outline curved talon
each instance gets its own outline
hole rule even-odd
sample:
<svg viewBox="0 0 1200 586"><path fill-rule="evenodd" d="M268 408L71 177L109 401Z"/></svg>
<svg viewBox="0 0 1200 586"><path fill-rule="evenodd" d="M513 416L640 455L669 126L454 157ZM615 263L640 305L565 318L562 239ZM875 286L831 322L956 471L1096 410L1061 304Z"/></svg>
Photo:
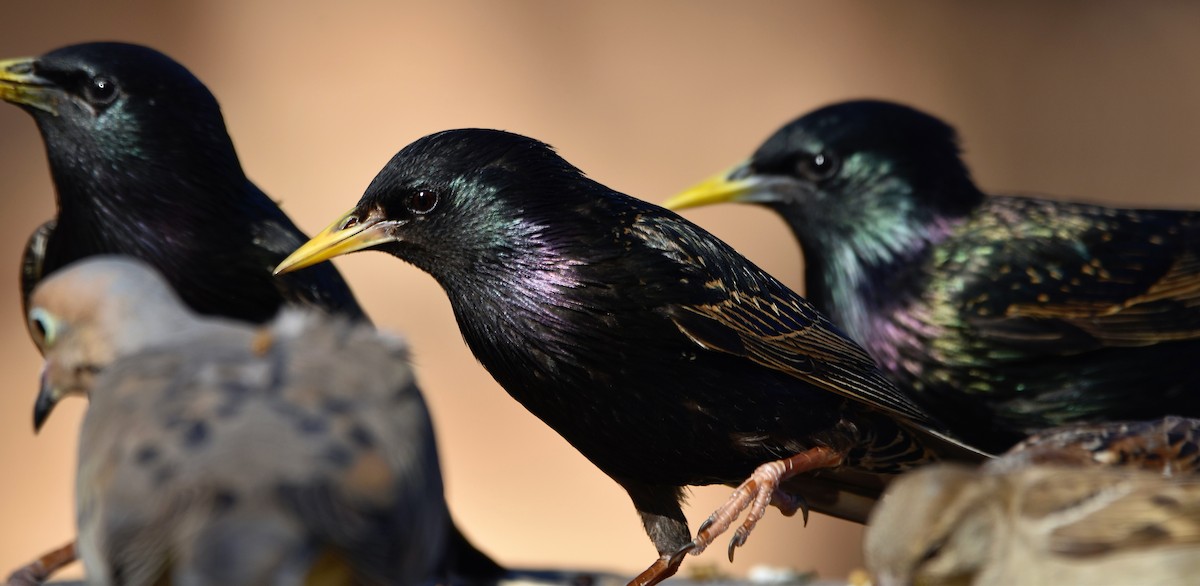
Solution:
<svg viewBox="0 0 1200 586"><path fill-rule="evenodd" d="M715 520L716 515L715 513L709 516L699 527L697 530L697 534L704 532L706 530L712 526ZM694 547L695 543L693 540L692 544Z"/></svg>
<svg viewBox="0 0 1200 586"><path fill-rule="evenodd" d="M692 541L679 548L670 558L673 562L681 560L684 556L692 552L696 548L697 544L693 541Z"/></svg>
<svg viewBox="0 0 1200 586"><path fill-rule="evenodd" d="M750 533L743 528L745 527L740 527L735 532L734 536L730 540L728 548L728 558L731 563L734 561L734 555L736 548L743 546L746 542Z"/></svg>

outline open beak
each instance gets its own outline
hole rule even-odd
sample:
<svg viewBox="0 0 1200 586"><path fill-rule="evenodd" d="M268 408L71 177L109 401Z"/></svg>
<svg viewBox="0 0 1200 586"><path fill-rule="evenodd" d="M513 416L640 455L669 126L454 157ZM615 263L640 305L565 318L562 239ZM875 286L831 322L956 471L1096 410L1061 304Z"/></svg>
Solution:
<svg viewBox="0 0 1200 586"><path fill-rule="evenodd" d="M753 202L762 180L753 175L747 163L742 163L724 172L718 174L672 197L662 204L665 208L675 210L731 202Z"/></svg>
<svg viewBox="0 0 1200 586"><path fill-rule="evenodd" d="M61 391L57 386L50 382L49 371L49 363L44 367L40 379L40 387L35 404L34 409L33 421L35 433L39 431L63 395Z"/></svg>
<svg viewBox="0 0 1200 586"><path fill-rule="evenodd" d="M35 74L34 69L35 58L19 58L0 61L0 99L16 104L32 107L57 115L59 102L62 94L52 82Z"/></svg>
<svg viewBox="0 0 1200 586"><path fill-rule="evenodd" d="M279 264L274 271L275 276L310 266L347 253L368 249L381 244L399 240L390 230L398 224L386 219L379 209L364 215L359 210L355 209L340 217L324 230L301 246Z"/></svg>

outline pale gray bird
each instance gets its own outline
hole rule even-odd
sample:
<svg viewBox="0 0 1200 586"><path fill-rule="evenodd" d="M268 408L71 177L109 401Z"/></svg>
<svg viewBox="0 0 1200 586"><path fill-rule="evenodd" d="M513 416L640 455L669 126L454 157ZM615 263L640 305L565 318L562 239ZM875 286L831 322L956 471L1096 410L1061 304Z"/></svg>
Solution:
<svg viewBox="0 0 1200 586"><path fill-rule="evenodd" d="M1000 474L954 465L937 464L913 472L895 480L872 515L865 536L865 560L877 586L905 584L999 586L1048 584L1113 585L1117 584L1170 585L1193 583L1200 572L1200 480L1192 476L1167 477L1143 470L1096 467L1029 466Z"/></svg>
<svg viewBox="0 0 1200 586"><path fill-rule="evenodd" d="M287 310L263 327L199 316L185 307L159 275L136 260L95 256L49 276L34 292L29 325L46 359L37 409L41 419L66 395L87 394L91 400L81 433L76 491L79 550L90 584L418 584L442 577L448 517L430 419L410 367L405 342L337 317Z"/></svg>

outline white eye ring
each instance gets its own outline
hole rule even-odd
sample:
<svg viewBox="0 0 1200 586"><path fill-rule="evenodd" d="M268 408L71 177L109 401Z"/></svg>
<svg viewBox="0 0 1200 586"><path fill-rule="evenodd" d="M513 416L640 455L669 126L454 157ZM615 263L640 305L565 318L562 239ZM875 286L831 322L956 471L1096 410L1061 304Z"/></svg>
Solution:
<svg viewBox="0 0 1200 586"><path fill-rule="evenodd" d="M29 328L37 345L43 348L48 348L54 343L57 332L57 320L47 311L40 307L35 307L29 311Z"/></svg>

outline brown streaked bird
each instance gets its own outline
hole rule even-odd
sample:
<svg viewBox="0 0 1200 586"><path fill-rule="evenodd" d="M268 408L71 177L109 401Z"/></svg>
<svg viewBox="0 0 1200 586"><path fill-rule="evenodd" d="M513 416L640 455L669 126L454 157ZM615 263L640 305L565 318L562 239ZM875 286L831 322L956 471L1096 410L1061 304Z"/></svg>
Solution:
<svg viewBox="0 0 1200 586"><path fill-rule="evenodd" d="M588 178L540 141L502 131L471 129L434 133L402 149L375 178L356 207L290 256L277 270L286 273L355 250L376 249L390 253L430 273L446 291L466 343L501 386L627 491L660 557L634 584L653 584L674 573L686 552L698 553L749 510L730 542L729 554L744 542L770 503L787 514L807 508L861 521L890 476L942 456L979 460L985 456L943 435L937 423L884 378L867 354L803 299L712 235L667 210L614 191ZM713 514L693 539L680 506L685 486L727 483L738 487L727 504Z"/></svg>
<svg viewBox="0 0 1200 586"><path fill-rule="evenodd" d="M1027 438L999 457L986 463L985 467L990 470L1001 472L1032 465L1092 466L1128 467L1158 472L1166 476L1195 474L1200 468L1200 420L1173 416L1156 420L1133 422L1113 422L1093 424L1080 424L1046 430Z"/></svg>
<svg viewBox="0 0 1200 586"><path fill-rule="evenodd" d="M405 342L344 318L290 308L263 326L197 315L185 306L163 278L146 265L125 257L97 256L63 268L40 283L31 297L30 326L46 359L38 405L42 416L67 395L89 395L90 402L80 437L76 492L79 553L91 584L422 584L446 578L445 549L450 526L429 415L411 372Z"/></svg>
<svg viewBox="0 0 1200 586"><path fill-rule="evenodd" d="M1143 470L1102 467L1027 466L1004 472L986 472L947 463L919 469L894 481L871 516L865 536L864 557L877 586L917 584L932 586L1007 586L1019 584L1108 584L1171 585L1192 583L1200 572L1200 477L1188 475L1169 478Z"/></svg>
<svg viewBox="0 0 1200 586"><path fill-rule="evenodd" d="M1155 419L1168 415L1200 417L1200 372L1189 360L1200 352L1200 211L1125 209L1029 197L988 195L977 187L960 155L957 133L948 124L924 112L891 102L860 100L834 104L806 114L775 132L742 164L665 202L673 209L730 201L763 205L783 216L804 251L806 296L873 356L887 376L966 440L993 451L1003 451L1032 432L1075 423Z"/></svg>

